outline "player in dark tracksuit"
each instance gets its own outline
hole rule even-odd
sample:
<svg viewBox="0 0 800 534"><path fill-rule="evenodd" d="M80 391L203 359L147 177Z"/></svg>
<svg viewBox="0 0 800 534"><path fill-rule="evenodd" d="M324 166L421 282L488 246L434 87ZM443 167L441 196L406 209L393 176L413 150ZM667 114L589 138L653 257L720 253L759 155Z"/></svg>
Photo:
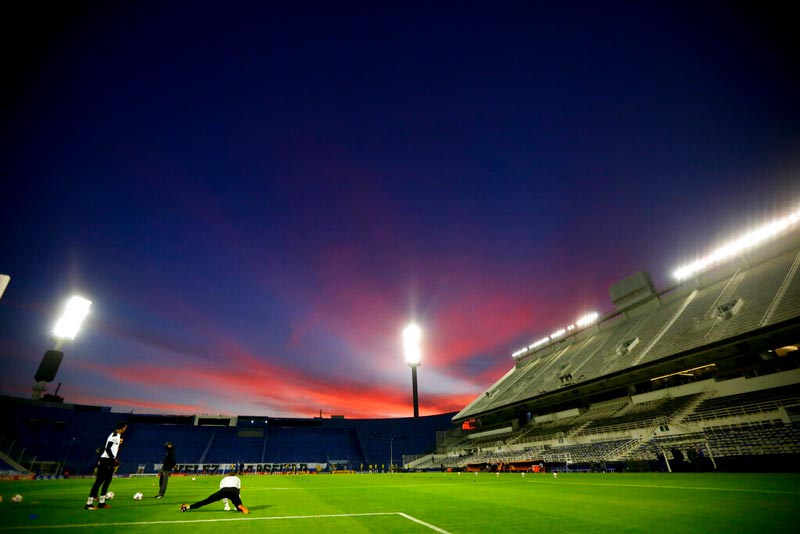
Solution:
<svg viewBox="0 0 800 534"><path fill-rule="evenodd" d="M156 498L159 499L163 497L167 489L169 478L172 471L176 465L176 460L174 446L170 441L165 444L166 454L161 469L159 472L159 492Z"/></svg>
<svg viewBox="0 0 800 534"><path fill-rule="evenodd" d="M91 489L90 494L84 508L87 510L95 510L98 508L110 508L110 506L104 501L116 467L119 465L118 456L119 448L123 440L121 436L127 428L127 423L121 421L116 424L116 430L109 435L97 466L96 479ZM99 500L99 504L95 507L94 500ZM102 486L102 494L99 493Z"/></svg>

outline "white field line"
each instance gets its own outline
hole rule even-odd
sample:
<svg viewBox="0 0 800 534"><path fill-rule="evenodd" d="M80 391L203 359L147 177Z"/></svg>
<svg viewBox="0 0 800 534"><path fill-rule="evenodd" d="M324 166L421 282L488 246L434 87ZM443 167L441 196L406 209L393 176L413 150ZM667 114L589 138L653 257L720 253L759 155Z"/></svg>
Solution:
<svg viewBox="0 0 800 534"><path fill-rule="evenodd" d="M0 530L32 530L100 527L143 526L162 524L176 524L217 523L239 521L271 521L305 519L317 519L378 516L399 516L423 526L441 534L452 534L447 531L402 512L378 512L374 513L328 514L301 516L242 517L222 519L208 519L186 520L129 522L74 524L0 527Z"/></svg>
<svg viewBox="0 0 800 534"><path fill-rule="evenodd" d="M243 487L242 492L247 491L248 493L253 492L284 491L334 491L354 489L355 490L371 490L375 488L405 488L422 487L445 486L450 486L457 485L457 482L441 482L438 483L402 484L372 485L350 486L308 486L286 487L275 487L271 488L267 487L257 488ZM187 490L182 493L190 493Z"/></svg>
<svg viewBox="0 0 800 534"><path fill-rule="evenodd" d="M409 520L419 524L442 534L451 534L445 530L435 526L431 524L420 520L404 513L401 512L397 514Z"/></svg>

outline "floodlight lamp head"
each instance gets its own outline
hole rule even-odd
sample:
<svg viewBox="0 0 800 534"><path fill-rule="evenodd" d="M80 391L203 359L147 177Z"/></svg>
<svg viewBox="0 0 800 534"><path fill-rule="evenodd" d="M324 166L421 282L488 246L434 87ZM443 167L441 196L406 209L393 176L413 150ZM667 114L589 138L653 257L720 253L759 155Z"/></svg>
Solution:
<svg viewBox="0 0 800 534"><path fill-rule="evenodd" d="M88 314L92 302L79 296L73 296L69 300L61 317L57 322L53 330L53 335L59 339L74 339L83 321Z"/></svg>
<svg viewBox="0 0 800 534"><path fill-rule="evenodd" d="M419 365L421 357L421 352L419 344L422 334L421 330L417 325L412 323L405 328L403 332L404 350L406 361L410 367L415 367Z"/></svg>
<svg viewBox="0 0 800 534"><path fill-rule="evenodd" d="M0 297L1 299L4 292L10 281L10 276L5 274L0 274Z"/></svg>

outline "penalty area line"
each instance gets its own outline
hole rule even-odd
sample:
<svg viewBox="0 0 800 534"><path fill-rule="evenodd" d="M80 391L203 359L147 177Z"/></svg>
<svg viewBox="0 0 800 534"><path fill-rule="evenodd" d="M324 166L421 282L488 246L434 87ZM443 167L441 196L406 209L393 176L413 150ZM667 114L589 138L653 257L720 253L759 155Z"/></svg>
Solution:
<svg viewBox="0 0 800 534"><path fill-rule="evenodd" d="M448 531L402 512L376 512L372 513L327 514L296 516L243 517L231 518L203 519L185 520L124 522L104 523L72 524L48 525L35 525L4 527L0 527L0 531L9 530L34 530L100 527L113 527L176 524L216 523L240 521L271 521L282 520L317 519L382 516L399 516L441 534L452 534Z"/></svg>

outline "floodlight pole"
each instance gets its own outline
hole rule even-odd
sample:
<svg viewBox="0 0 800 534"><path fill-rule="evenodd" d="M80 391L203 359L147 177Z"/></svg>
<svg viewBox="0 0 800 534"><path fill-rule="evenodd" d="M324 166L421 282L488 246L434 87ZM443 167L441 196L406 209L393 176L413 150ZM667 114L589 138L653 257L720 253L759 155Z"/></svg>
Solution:
<svg viewBox="0 0 800 534"><path fill-rule="evenodd" d="M417 376L417 365L410 365L411 369L412 377L413 406L414 419L419 417L418 393Z"/></svg>
<svg viewBox="0 0 800 534"><path fill-rule="evenodd" d="M39 381L32 387L32 400L40 400L43 394L46 390L47 382L43 381Z"/></svg>
<svg viewBox="0 0 800 534"><path fill-rule="evenodd" d="M412 364L411 369L411 389L414 395L414 417L419 417L419 395L417 395L417 366Z"/></svg>
<svg viewBox="0 0 800 534"><path fill-rule="evenodd" d="M420 363L420 350L419 343L421 336L421 331L417 325L412 323L405 328L403 332L404 348L406 361L411 368L412 372L412 384L413 400L414 418L419 418L417 378L417 367Z"/></svg>

